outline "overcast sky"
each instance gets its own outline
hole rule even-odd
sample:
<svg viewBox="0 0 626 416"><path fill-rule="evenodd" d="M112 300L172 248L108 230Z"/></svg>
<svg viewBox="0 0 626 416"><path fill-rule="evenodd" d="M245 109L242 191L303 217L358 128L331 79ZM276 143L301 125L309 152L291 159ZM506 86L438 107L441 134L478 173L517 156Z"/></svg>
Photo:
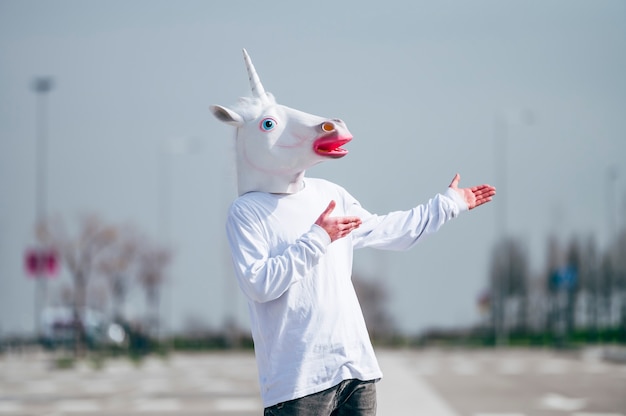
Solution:
<svg viewBox="0 0 626 416"><path fill-rule="evenodd" d="M23 274L23 251L34 243L36 187L36 96L31 87L34 76L53 76L55 86L48 96L47 212L75 222L83 213L96 213L110 223L133 223L157 241L167 238L159 221L159 188L168 190L169 238L177 253L166 289L167 326L181 329L191 319L217 328L227 314L236 313L241 325L248 325L244 302L234 283L225 245L224 216L235 194L231 128L215 120L208 111L209 104L229 105L250 92L240 49L247 48L264 85L284 105L323 116L344 119L354 136L347 157L314 167L307 175L326 178L346 187L368 210L378 213L409 208L444 190L457 171L462 175L461 185L494 184L500 191L494 203L462 216L409 252L393 253L364 250L356 253L355 272L365 278L383 280L389 291L389 308L401 329L413 333L431 327L469 325L480 320L475 298L487 285L489 256L497 240L496 217L506 209L507 231L528 246L534 272L542 271L547 236L554 233L565 242L571 235L594 235L600 245L606 244L611 222L624 226L626 191L626 1L423 1L419 0L355 1L172 1L146 0L68 1L0 0L0 334L32 332L35 285ZM166 142L194 137L202 143L190 154L171 152ZM506 140L507 181L496 170L497 142ZM66 272L48 286L52 298L69 279ZM163 183L158 155L168 160L170 179ZM495 134L495 117L506 119L506 134ZM129 313L141 314L141 306L129 306ZM531 123L519 113L532 113ZM618 174L609 180L610 168Z"/></svg>

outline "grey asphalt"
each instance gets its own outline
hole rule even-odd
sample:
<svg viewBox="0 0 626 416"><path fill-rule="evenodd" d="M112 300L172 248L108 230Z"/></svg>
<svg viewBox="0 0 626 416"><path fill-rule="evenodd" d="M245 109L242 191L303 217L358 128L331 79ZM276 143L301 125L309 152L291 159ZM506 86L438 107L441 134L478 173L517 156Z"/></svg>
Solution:
<svg viewBox="0 0 626 416"><path fill-rule="evenodd" d="M378 414L382 416L416 415L451 416L626 416L626 363L604 361L600 350L589 350L580 354L560 353L547 350L400 350L378 349L377 353L385 376L378 386ZM18 353L12 352L0 355L0 415L92 416L115 415L262 415L262 405L259 397L254 358L252 352L224 352L189 354L171 354L166 358L150 357L138 364L125 359L108 359L100 369L88 359L69 369L54 368L55 356L40 352Z"/></svg>

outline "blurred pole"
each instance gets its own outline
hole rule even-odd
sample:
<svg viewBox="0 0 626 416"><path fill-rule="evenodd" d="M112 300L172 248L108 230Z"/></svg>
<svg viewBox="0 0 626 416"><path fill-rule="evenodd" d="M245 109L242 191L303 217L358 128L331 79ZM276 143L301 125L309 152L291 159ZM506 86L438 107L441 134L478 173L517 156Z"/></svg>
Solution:
<svg viewBox="0 0 626 416"><path fill-rule="evenodd" d="M52 89L53 85L53 81L51 77L36 77L33 82L32 87L37 96L36 119L36 133L37 137L36 146L36 180L35 227L40 226L45 219L47 211L47 184L46 182L47 166L47 95ZM41 316L47 293L47 282L41 267L38 267L38 273L34 276L36 280L34 314L35 333L38 338L41 336Z"/></svg>
<svg viewBox="0 0 626 416"><path fill-rule="evenodd" d="M497 113L494 120L494 139L496 175L498 194L498 201L496 213L496 232L499 240L499 244L504 244L507 237L507 198L508 194L507 183L507 170L508 158L507 143L508 137L507 123L504 115ZM497 301L495 306L494 327L496 339L496 345L505 347L508 343L508 337L505 319L505 306L507 293L508 279L508 267L509 263L508 254L506 252L504 269L505 274L498 279L496 278L497 286L493 289L497 292L494 297Z"/></svg>
<svg viewBox="0 0 626 416"><path fill-rule="evenodd" d="M494 120L494 135L495 165L498 193L498 203L496 204L499 208L496 212L496 231L500 244L508 244L508 219L509 189L508 182L509 170L508 166L509 162L508 157L509 126L513 123L509 114L496 112ZM509 337L506 319L506 302L509 290L509 282L512 272L510 264L510 253L508 247L506 251L505 262L503 269L505 274L495 289L497 299L496 316L494 320L496 334L496 345L503 346L508 345ZM531 125L534 121L534 115L532 111L525 109L515 113L515 121L521 125Z"/></svg>

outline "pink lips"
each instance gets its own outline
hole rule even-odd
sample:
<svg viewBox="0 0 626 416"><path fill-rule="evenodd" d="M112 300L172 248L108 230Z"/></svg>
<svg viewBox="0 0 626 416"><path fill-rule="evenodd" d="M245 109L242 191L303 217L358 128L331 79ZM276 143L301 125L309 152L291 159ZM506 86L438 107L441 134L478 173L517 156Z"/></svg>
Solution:
<svg viewBox="0 0 626 416"><path fill-rule="evenodd" d="M329 135L318 138L313 144L313 148L316 154L327 157L336 158L340 158L346 155L348 151L340 147L353 140L351 136L346 136L342 137L332 134L334 135Z"/></svg>

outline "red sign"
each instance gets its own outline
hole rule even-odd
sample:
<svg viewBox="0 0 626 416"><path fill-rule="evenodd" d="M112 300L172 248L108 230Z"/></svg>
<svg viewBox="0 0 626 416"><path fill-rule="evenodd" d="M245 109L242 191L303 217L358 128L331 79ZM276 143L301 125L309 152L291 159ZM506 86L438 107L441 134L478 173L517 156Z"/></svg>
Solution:
<svg viewBox="0 0 626 416"><path fill-rule="evenodd" d="M39 278L47 278L54 277L58 271L58 255L56 251L52 249L28 249L25 254L25 270L30 277Z"/></svg>

